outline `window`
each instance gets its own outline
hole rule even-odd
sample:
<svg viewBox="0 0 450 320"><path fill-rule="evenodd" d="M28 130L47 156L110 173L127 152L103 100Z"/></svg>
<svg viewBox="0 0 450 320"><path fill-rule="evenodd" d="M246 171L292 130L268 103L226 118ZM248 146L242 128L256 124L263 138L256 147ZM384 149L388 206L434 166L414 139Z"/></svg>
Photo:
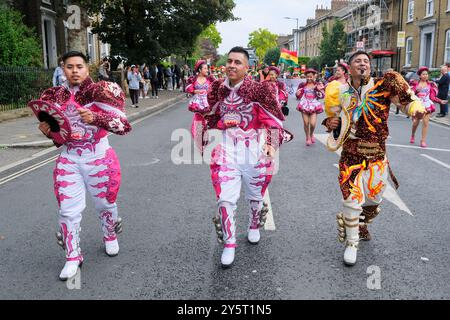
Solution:
<svg viewBox="0 0 450 320"><path fill-rule="evenodd" d="M446 39L445 52L444 63L450 63L450 28L446 33Z"/></svg>
<svg viewBox="0 0 450 320"><path fill-rule="evenodd" d="M434 14L434 0L427 0L426 3L426 17L433 16Z"/></svg>
<svg viewBox="0 0 450 320"><path fill-rule="evenodd" d="M450 0L448 0L447 3L447 11L450 11Z"/></svg>
<svg viewBox="0 0 450 320"><path fill-rule="evenodd" d="M412 37L408 37L406 40L406 53L405 66L411 66L412 58L412 42L413 38Z"/></svg>
<svg viewBox="0 0 450 320"><path fill-rule="evenodd" d="M414 17L414 0L409 0L408 4L408 8L407 12L408 16L407 22L409 22L413 21Z"/></svg>
<svg viewBox="0 0 450 320"><path fill-rule="evenodd" d="M88 28L87 31L88 53L88 58L90 63L94 63L96 59L95 50L94 35L91 31L91 28Z"/></svg>

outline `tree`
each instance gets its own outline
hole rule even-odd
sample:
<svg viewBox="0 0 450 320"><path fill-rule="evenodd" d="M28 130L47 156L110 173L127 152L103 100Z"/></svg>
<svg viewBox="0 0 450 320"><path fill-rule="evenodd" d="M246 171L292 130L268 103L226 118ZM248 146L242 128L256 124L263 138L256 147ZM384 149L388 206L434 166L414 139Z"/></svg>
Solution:
<svg viewBox="0 0 450 320"><path fill-rule="evenodd" d="M347 41L343 23L336 18L330 35L325 25L323 31L323 37L322 41L320 45L320 53L321 51L320 59L322 65L334 66L336 60L338 60L344 57L346 49L346 43Z"/></svg>
<svg viewBox="0 0 450 320"><path fill-rule="evenodd" d="M202 31L197 40L194 52L193 52L191 57L197 60L201 58L207 59L211 59L213 63L219 59L219 57L217 53L217 49L221 42L222 42L222 38L220 34L217 30L215 25L213 24Z"/></svg>
<svg viewBox="0 0 450 320"><path fill-rule="evenodd" d="M278 36L272 33L267 29L263 29L259 28L259 29L250 33L248 46L255 49L256 55L260 61L263 61L265 55L268 50L272 48L277 47L277 40Z"/></svg>
<svg viewBox="0 0 450 320"><path fill-rule="evenodd" d="M276 65L278 64L280 57L280 50L277 46L276 48L269 49L266 53L264 57L264 63L269 66L273 64Z"/></svg>
<svg viewBox="0 0 450 320"><path fill-rule="evenodd" d="M22 18L20 13L5 6L0 6L0 65L7 66L42 66L42 52L36 34L22 22Z"/></svg>
<svg viewBox="0 0 450 320"><path fill-rule="evenodd" d="M227 21L234 18L232 11L235 5L233 0L143 0L126 1L120 0L79 0L84 7L88 8L88 13L92 15L99 14L103 19L93 23L93 32L98 34L100 39L104 42L111 44L111 54L126 57L131 61L140 61L144 59L153 62L170 55L178 55L186 57L192 54L195 49L196 42L200 34L212 24L219 21Z"/></svg>
<svg viewBox="0 0 450 320"><path fill-rule="evenodd" d="M214 46L217 49L222 42L222 38L215 25L216 24L212 24L202 31L203 32L199 35L199 39L207 39L211 41L211 42Z"/></svg>
<svg viewBox="0 0 450 320"><path fill-rule="evenodd" d="M300 66L303 65L308 65L308 64L311 59L310 57L304 56L300 56L298 59L298 63Z"/></svg>
<svg viewBox="0 0 450 320"><path fill-rule="evenodd" d="M225 66L227 61L228 57L227 55L221 55L216 63L216 66Z"/></svg>

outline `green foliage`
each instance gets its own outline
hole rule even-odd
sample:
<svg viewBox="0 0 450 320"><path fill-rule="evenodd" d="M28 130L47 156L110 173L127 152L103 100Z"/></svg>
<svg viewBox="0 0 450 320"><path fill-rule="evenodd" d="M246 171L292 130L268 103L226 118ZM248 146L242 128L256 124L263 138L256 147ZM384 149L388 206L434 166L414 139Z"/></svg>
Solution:
<svg viewBox="0 0 450 320"><path fill-rule="evenodd" d="M209 39L216 49L217 49L222 42L222 38L215 25L216 24L212 24L205 29L202 32L199 36L199 39Z"/></svg>
<svg viewBox="0 0 450 320"><path fill-rule="evenodd" d="M321 61L320 57L314 57L310 59L307 66L309 68L313 68L317 70L320 70L321 68Z"/></svg>
<svg viewBox="0 0 450 320"><path fill-rule="evenodd" d="M228 56L226 55L221 55L218 61L216 62L216 66L225 66L227 61Z"/></svg>
<svg viewBox="0 0 450 320"><path fill-rule="evenodd" d="M303 65L301 64L307 65L308 65L308 64L311 59L310 57L305 56L301 56L298 58L299 66Z"/></svg>
<svg viewBox="0 0 450 320"><path fill-rule="evenodd" d="M32 29L28 28L22 21L20 13L5 6L0 6L0 65L7 66L42 66L42 57L41 48L36 35L34 34Z"/></svg>
<svg viewBox="0 0 450 320"><path fill-rule="evenodd" d="M260 61L263 61L265 55L268 50L272 48L277 47L277 40L278 36L272 33L267 29L258 28L259 29L250 33L248 46L255 49L256 55Z"/></svg>
<svg viewBox="0 0 450 320"><path fill-rule="evenodd" d="M98 34L101 40L110 44L112 49L111 54L127 57L129 61L140 61L144 59L149 63L157 61L170 55L189 56L194 52L197 40L201 33L211 25L217 22L235 19L232 13L235 4L233 0L160 0L156 1L90 0L79 0L84 7L88 8L88 14L101 14L102 20L94 23L93 32ZM215 34L212 41L219 41ZM210 29L213 35L215 30Z"/></svg>
<svg viewBox="0 0 450 320"><path fill-rule="evenodd" d="M333 26L332 30L330 34L324 25L323 32L323 37L322 41L320 45L320 50L321 54L320 56L322 65L334 66L336 60L338 60L344 57L346 49L346 41L347 41L343 23L340 20L336 19Z"/></svg>
<svg viewBox="0 0 450 320"><path fill-rule="evenodd" d="M267 51L264 58L264 63L269 66L273 64L276 65L278 64L280 57L280 50L277 46L276 48L272 48Z"/></svg>

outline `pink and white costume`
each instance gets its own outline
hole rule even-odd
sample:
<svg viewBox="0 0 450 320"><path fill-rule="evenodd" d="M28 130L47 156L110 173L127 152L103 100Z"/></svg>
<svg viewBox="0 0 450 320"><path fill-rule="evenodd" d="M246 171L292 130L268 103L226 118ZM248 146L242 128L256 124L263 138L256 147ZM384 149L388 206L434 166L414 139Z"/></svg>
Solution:
<svg viewBox="0 0 450 320"><path fill-rule="evenodd" d="M308 83L300 83L297 89L296 96L299 101L297 108L298 111L309 114L316 113L323 113L323 104L318 100L324 98L324 89L319 89L316 83L314 88L307 88L306 85Z"/></svg>
<svg viewBox="0 0 450 320"><path fill-rule="evenodd" d="M207 77L205 83L202 84L198 82L198 76L193 76L188 79L186 90L186 92L193 95L190 101L188 106L190 111L195 112L209 112L210 110L207 99L207 92L209 87L216 79L212 76ZM200 92L196 94L194 92L198 89Z"/></svg>
<svg viewBox="0 0 450 320"><path fill-rule="evenodd" d="M211 111L207 113L197 112L194 117L193 134L196 139L200 138L199 146L205 146L205 133L207 129L217 129L222 131L222 139L213 150L210 167L212 181L218 203L218 211L222 228L225 248L236 248L236 237L235 214L242 184L243 184L246 198L250 205L248 229L259 229L259 222L265 191L271 180L274 167L274 161L267 158L263 152L263 146L267 143L276 148L284 141L292 140L292 135L283 129L282 122L284 118L277 99L275 86L269 82L257 83L246 77L237 86L231 87L228 80L219 79L212 84L208 94L208 101Z"/></svg>
<svg viewBox="0 0 450 320"><path fill-rule="evenodd" d="M112 241L116 239L115 227L118 219L118 213L116 200L121 180L121 174L119 161L114 150L109 144L107 136L108 132L123 135L130 131L131 127L127 120L124 110L125 95L119 86L115 83L101 81L96 84L89 77L79 87L71 88L65 85L48 89L42 94L41 99L59 106L70 121L72 134L69 140L61 147L62 151L56 162L56 166L53 173L55 194L59 207L59 223L66 253L67 261L83 261L79 242L80 224L85 206L85 190L89 192L94 202L96 210L102 223L103 237L104 241ZM93 112L94 119L93 123L87 124L82 121L77 109L81 107L86 108Z"/></svg>
<svg viewBox="0 0 450 320"><path fill-rule="evenodd" d="M277 93L278 99L279 101L282 106L288 104L288 96L289 96L287 92L285 83L281 81L277 80L276 83L276 84L278 91L278 95ZM266 80L269 81L270 83L270 80Z"/></svg>
<svg viewBox="0 0 450 320"><path fill-rule="evenodd" d="M426 109L426 113L431 113L435 112L436 109L434 103L441 103L441 100L437 98L438 89L435 83L430 81L427 81L427 86L423 87L419 87L419 82L414 80L411 84L411 88L416 95L422 102Z"/></svg>

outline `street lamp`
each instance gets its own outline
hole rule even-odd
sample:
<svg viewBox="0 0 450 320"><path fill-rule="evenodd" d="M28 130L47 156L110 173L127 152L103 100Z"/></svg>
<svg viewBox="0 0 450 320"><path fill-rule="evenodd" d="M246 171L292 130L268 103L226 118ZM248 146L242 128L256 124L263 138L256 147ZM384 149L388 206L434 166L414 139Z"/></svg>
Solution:
<svg viewBox="0 0 450 320"><path fill-rule="evenodd" d="M296 36L297 32L298 33L299 25L298 27L299 22L299 18L285 17L284 18L284 19L295 20L296 20L297 24L296 25L296 30L294 34L294 38L295 46L297 53L298 56L299 54L299 40L298 38L296 42L296 37L298 37L299 35Z"/></svg>

